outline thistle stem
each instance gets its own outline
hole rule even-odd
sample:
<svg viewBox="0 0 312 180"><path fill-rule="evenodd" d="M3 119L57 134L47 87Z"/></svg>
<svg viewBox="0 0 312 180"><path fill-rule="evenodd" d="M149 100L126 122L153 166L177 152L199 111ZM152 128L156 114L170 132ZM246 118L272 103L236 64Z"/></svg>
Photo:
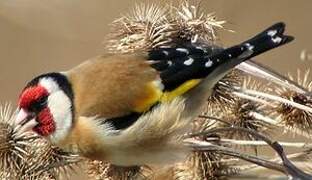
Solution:
<svg viewBox="0 0 312 180"><path fill-rule="evenodd" d="M271 104L267 101L254 96L251 96L247 94L240 92L236 91L238 92L233 92L231 93L243 99L245 99L249 100L263 104L270 106L272 106L272 104Z"/></svg>
<svg viewBox="0 0 312 180"><path fill-rule="evenodd" d="M253 76L259 77L259 78L267 80L286 88L291 89L299 93L303 93L304 94L308 92L302 87L295 82L277 73L273 70L260 64L253 61L250 61L242 63L236 67L238 69Z"/></svg>
<svg viewBox="0 0 312 180"><path fill-rule="evenodd" d="M261 114L257 112L251 112L248 114L256 119L263 121L266 123L273 125L279 125L277 120L275 120L267 116Z"/></svg>
<svg viewBox="0 0 312 180"><path fill-rule="evenodd" d="M279 123L280 121L276 119L273 119L267 116L261 114L257 112L250 112L249 115L250 115L256 119L259 120L264 121L264 122L275 126L280 127L289 132L294 133L292 134L303 136L307 138L311 138L311 136L310 134L303 131L301 131L297 128L293 127L292 128L288 128L284 125Z"/></svg>
<svg viewBox="0 0 312 180"><path fill-rule="evenodd" d="M212 143L200 141L192 139L188 139L184 141L190 145L188 146L190 146L197 150L202 151L215 151L221 154L228 155L230 156L239 158L249 162L254 163L258 165L281 172L285 174L287 174L287 172L285 168L282 165L265 160L253 155L246 154L238 152L236 150L229 148L212 144Z"/></svg>
<svg viewBox="0 0 312 180"><path fill-rule="evenodd" d="M264 141L253 141L243 140L225 139L220 139L219 142L222 143L226 143L238 145L251 146L268 146L268 144ZM300 142L292 143L294 142L279 142L279 144L285 147L305 148L312 148L312 144Z"/></svg>
<svg viewBox="0 0 312 180"><path fill-rule="evenodd" d="M312 108L289 100L281 97L266 93L253 90L245 89L241 88L240 90L247 94L253 95L256 96L265 98L271 100L276 101L281 103L290 105L294 107L307 112L312 113Z"/></svg>
<svg viewBox="0 0 312 180"><path fill-rule="evenodd" d="M249 165L241 166L240 167L239 169L242 171L258 171L264 169L264 167L256 165L257 164L253 164ZM311 149L309 150L307 150L303 152L295 153L287 155L287 158L291 160L292 160L301 156L308 155L310 153ZM269 161L273 161L279 163L281 162L280 158L274 158ZM298 160L297 162L299 162Z"/></svg>
<svg viewBox="0 0 312 180"><path fill-rule="evenodd" d="M278 180L285 179L289 179L284 176L280 175L267 175L269 176L260 175L244 174L233 174L231 177L242 179L247 179L245 180L254 179L262 179L260 180L265 179Z"/></svg>
<svg viewBox="0 0 312 180"><path fill-rule="evenodd" d="M216 151L222 154L240 158L246 161L248 161L257 164L261 166L288 174L297 179L312 179L312 176L299 169L288 159L282 146L276 141L271 140L270 138L254 130L238 127L227 127L225 128L221 128L209 130L197 133L190 134L189 137L195 137L204 135L208 135L214 133L228 131L232 130L237 131L241 131L249 134L255 137L264 141L277 153L279 157L282 161L282 167L280 164L274 163L270 161L262 159L256 156L234 152L230 149L223 149L227 147L219 147L219 149L213 149L213 147L202 147L203 149L201 150L205 150L205 148L207 148L206 150ZM194 147L195 149L197 148L201 149L200 145L199 147Z"/></svg>

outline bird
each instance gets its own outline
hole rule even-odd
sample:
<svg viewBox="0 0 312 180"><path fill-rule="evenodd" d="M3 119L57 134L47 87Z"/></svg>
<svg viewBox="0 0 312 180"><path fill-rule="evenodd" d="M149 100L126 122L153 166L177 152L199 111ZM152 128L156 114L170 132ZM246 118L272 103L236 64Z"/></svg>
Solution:
<svg viewBox="0 0 312 180"><path fill-rule="evenodd" d="M192 120L198 115L204 103L211 94L216 83L237 65L267 51L291 42L295 37L284 35L285 25L282 21L273 25L246 41L228 48L213 46L207 46L197 43L182 42L174 47L161 47L146 51L121 54L106 54L92 58L65 72L53 72L42 74L29 81L20 94L18 102L18 108L15 120L15 125L20 133L33 132L45 138L53 144L67 151L75 152L84 157L97 160L101 160L119 166L127 166L151 164L161 164L178 161L183 158L190 150L181 143L181 137L190 131Z"/></svg>

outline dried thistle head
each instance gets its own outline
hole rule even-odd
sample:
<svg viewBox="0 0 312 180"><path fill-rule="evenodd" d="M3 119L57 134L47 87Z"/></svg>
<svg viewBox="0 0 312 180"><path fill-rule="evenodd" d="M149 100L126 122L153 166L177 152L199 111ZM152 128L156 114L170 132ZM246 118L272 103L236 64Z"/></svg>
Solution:
<svg viewBox="0 0 312 180"><path fill-rule="evenodd" d="M97 160L91 160L87 161L87 174L90 179L118 179L123 180L142 179L146 179L145 175L149 169L147 166L145 166L121 167L113 165L100 161L95 161Z"/></svg>
<svg viewBox="0 0 312 180"><path fill-rule="evenodd" d="M254 78L250 76L244 76L244 78L242 78L242 80L241 87L245 89L254 90L256 90L262 92L267 92L271 91L271 87L270 83L264 82L256 78Z"/></svg>
<svg viewBox="0 0 312 180"><path fill-rule="evenodd" d="M214 178L216 169L218 169L219 163L218 156L215 156L217 155L213 153L195 152L188 158L188 160L182 163L175 165L173 169L174 179L206 179L204 178L210 179Z"/></svg>
<svg viewBox="0 0 312 180"><path fill-rule="evenodd" d="M137 166L127 167L123 167L111 165L110 166L108 173L108 176L112 178L113 179L128 180L142 178L140 179L144 178L144 175L142 174L142 170L144 167Z"/></svg>
<svg viewBox="0 0 312 180"><path fill-rule="evenodd" d="M74 154L66 152L59 148L54 146L42 139L37 139L31 148L32 155L28 157L28 165L23 167L23 174L30 176L43 178L44 177L48 177L52 179L58 179L61 177L65 178L70 179L70 175L78 169L80 164L81 158Z"/></svg>
<svg viewBox="0 0 312 180"><path fill-rule="evenodd" d="M107 48L110 52L122 52L122 53L138 51L139 50L148 50L167 45L167 44L171 42L171 37L172 31L171 26L167 18L167 8L161 8L155 5L140 4L135 6L131 13L126 15L119 19L115 20L112 24L112 31L109 38L110 39L108 43Z"/></svg>
<svg viewBox="0 0 312 180"><path fill-rule="evenodd" d="M14 118L14 114L12 108L9 103L4 105L0 105L0 167L1 171L8 172L12 175L17 174L18 172L26 162L25 160L29 153L27 149L31 144L32 137L24 135L17 135L12 124Z"/></svg>
<svg viewBox="0 0 312 180"><path fill-rule="evenodd" d="M243 79L242 72L235 69L230 72L216 84L211 95L208 100L208 107L214 106L216 105L220 107L224 110L230 105L234 103L237 99L232 93L233 86L234 87L242 86L241 85Z"/></svg>
<svg viewBox="0 0 312 180"><path fill-rule="evenodd" d="M12 174L11 176L10 172L6 172L2 170L0 172L0 179L10 179L11 178L12 180Z"/></svg>
<svg viewBox="0 0 312 180"><path fill-rule="evenodd" d="M230 164L226 162L228 158L220 154L213 152L193 152L188 159L184 162L176 164L173 168L173 179L199 179L197 180L204 179L219 179L228 175L226 174L234 174L234 170L230 167Z"/></svg>
<svg viewBox="0 0 312 180"><path fill-rule="evenodd" d="M48 173L50 172L45 172L38 174L32 174L26 173L22 172L24 173L20 173L19 178L20 179L35 180L39 180L37 179L44 180L58 180L50 174Z"/></svg>
<svg viewBox="0 0 312 180"><path fill-rule="evenodd" d="M190 153L189 157L183 162L175 164L172 168L173 172L173 179L218 179L222 177L227 175L231 168L225 160L228 158L216 152L200 151L194 149L192 153ZM210 130L215 128L218 121L214 122L209 117L216 115L208 110L205 114L199 117L193 121L192 126L192 132L196 133L197 132L201 132ZM207 135L193 137L197 140L204 142L208 142L216 144L219 144L220 137L216 134L211 134Z"/></svg>
<svg viewBox="0 0 312 180"><path fill-rule="evenodd" d="M230 126L235 126L254 130L260 132L264 132L271 128L271 124L269 124L260 118L266 116L265 109L264 105L254 101L246 99L240 98L236 98L234 102L231 106L227 114L224 114L224 119L232 125ZM268 90L269 86L249 77L245 77L241 85L241 88L246 89L255 90L263 92ZM233 138L241 138L251 140L256 140L252 136L243 132L233 131L234 132L229 132L225 134L226 137Z"/></svg>
<svg viewBox="0 0 312 180"><path fill-rule="evenodd" d="M214 44L217 38L216 31L217 28L223 28L224 21L217 21L215 16L212 14L206 14L200 11L194 6L185 1L179 8L173 7L171 5L168 7L159 7L155 5L150 5L142 4L135 6L132 12L116 20L112 24L112 28L106 48L110 53L123 53L141 51L146 51L162 47L175 47L182 43L204 43L208 46Z"/></svg>
<svg viewBox="0 0 312 180"><path fill-rule="evenodd" d="M310 112L299 109L288 104L280 103L276 103L276 108L274 112L271 112L272 114L277 116L286 127L297 129L306 132L311 132L312 128L312 113ZM310 70L307 70L303 75L299 69L295 78L289 74L289 78L305 89L310 93L305 94L299 93L290 89L278 87L274 90L279 96L287 99L296 103L312 108L312 80L309 80Z"/></svg>
<svg viewBox="0 0 312 180"><path fill-rule="evenodd" d="M86 172L89 178L92 179L109 179L107 175L109 168L110 165L101 161L91 160L89 160L86 162L87 166Z"/></svg>
<svg viewBox="0 0 312 180"><path fill-rule="evenodd" d="M197 42L204 42L210 44L214 43L217 39L216 28L223 29L223 25L226 21L218 21L214 13L206 14L199 9L199 8L192 5L187 1L184 1L179 8L175 8L176 11L172 18L173 20L173 25L177 33L176 40L180 41L196 43Z"/></svg>
<svg viewBox="0 0 312 180"><path fill-rule="evenodd" d="M221 161L222 157L221 155L214 152L206 152L194 151L185 164L186 165L188 169L193 171L194 177L195 175L200 179L201 179L209 177L211 179L217 177L217 172L222 169L223 164L219 161ZM198 118L193 124L194 130L193 128L193 132L197 132L206 131L213 128L213 124L209 120L209 119ZM218 141L220 137L216 135L208 135L210 136L198 137L196 138L202 140L200 141L205 141L218 142ZM183 175L180 173L175 176L179 175ZM180 166L180 168L182 167L184 166Z"/></svg>
<svg viewBox="0 0 312 180"><path fill-rule="evenodd" d="M310 72L310 69L305 70L302 75L302 72L299 68L297 71L297 78L296 78L290 74L288 76L290 80L297 82L297 84L304 88L305 89L309 92L312 92L312 80Z"/></svg>
<svg viewBox="0 0 312 180"><path fill-rule="evenodd" d="M70 175L75 172L79 167L80 169L80 163L82 159L78 155L63 151L63 150L59 148L52 145L44 140L41 139L40 142L37 142L37 146L32 146L38 150L33 150L33 157L38 157L32 159L32 165L28 168L28 172L32 172L35 174L43 174L47 173L51 176L57 179L57 178L61 177L65 178L70 179Z"/></svg>
<svg viewBox="0 0 312 180"><path fill-rule="evenodd" d="M240 100L235 103L235 105L232 110L232 114L230 115L226 118L228 122L229 122L234 126L241 127L258 131L263 131L264 127L268 127L267 126L263 121L259 120L253 116L253 112L257 111L258 105L255 103L251 101L247 100ZM233 132L228 132L225 136L229 137L230 138L240 138L254 140L254 138L250 135L243 132L242 133L237 131L231 131Z"/></svg>

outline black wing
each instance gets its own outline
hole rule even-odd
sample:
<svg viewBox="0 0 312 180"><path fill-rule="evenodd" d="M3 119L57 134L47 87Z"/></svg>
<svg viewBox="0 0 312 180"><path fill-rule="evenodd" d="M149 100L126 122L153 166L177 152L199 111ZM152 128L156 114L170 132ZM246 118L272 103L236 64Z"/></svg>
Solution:
<svg viewBox="0 0 312 180"><path fill-rule="evenodd" d="M165 90L170 91L178 87L185 82L192 79L199 79L204 78L218 68L223 67L222 71L224 72L234 67L238 64L262 53L285 44L293 40L292 36L283 35L285 28L285 23L277 23L250 39L237 45L224 49L210 46L206 47L198 45L191 44L173 48L163 48L150 51L149 56L149 60L153 61L152 67L159 71L162 82L164 84Z"/></svg>

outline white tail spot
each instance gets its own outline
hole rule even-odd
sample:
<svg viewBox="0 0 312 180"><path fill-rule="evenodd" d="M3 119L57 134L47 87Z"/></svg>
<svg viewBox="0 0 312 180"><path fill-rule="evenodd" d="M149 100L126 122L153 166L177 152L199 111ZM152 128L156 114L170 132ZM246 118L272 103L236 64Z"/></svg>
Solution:
<svg viewBox="0 0 312 180"><path fill-rule="evenodd" d="M267 36L268 35L272 37L276 35L277 34L277 30L271 30L267 32Z"/></svg>
<svg viewBox="0 0 312 180"><path fill-rule="evenodd" d="M248 49L248 50L252 51L254 48L254 46L249 43L246 43L245 45Z"/></svg>
<svg viewBox="0 0 312 180"><path fill-rule="evenodd" d="M272 41L277 44L281 43L282 39L281 37L277 37L273 38L272 36Z"/></svg>
<svg viewBox="0 0 312 180"><path fill-rule="evenodd" d="M188 54L189 54L189 51L187 49L183 48L176 48L176 51L182 52Z"/></svg>
<svg viewBox="0 0 312 180"><path fill-rule="evenodd" d="M169 55L169 52L165 50L164 50L161 52L167 56Z"/></svg>
<svg viewBox="0 0 312 180"><path fill-rule="evenodd" d="M185 62L184 60L184 64L189 66L190 65L193 63L194 59L191 58L187 59Z"/></svg>
<svg viewBox="0 0 312 180"><path fill-rule="evenodd" d="M209 60L205 63L205 67L209 68L210 67L214 64L213 63L211 60Z"/></svg>

